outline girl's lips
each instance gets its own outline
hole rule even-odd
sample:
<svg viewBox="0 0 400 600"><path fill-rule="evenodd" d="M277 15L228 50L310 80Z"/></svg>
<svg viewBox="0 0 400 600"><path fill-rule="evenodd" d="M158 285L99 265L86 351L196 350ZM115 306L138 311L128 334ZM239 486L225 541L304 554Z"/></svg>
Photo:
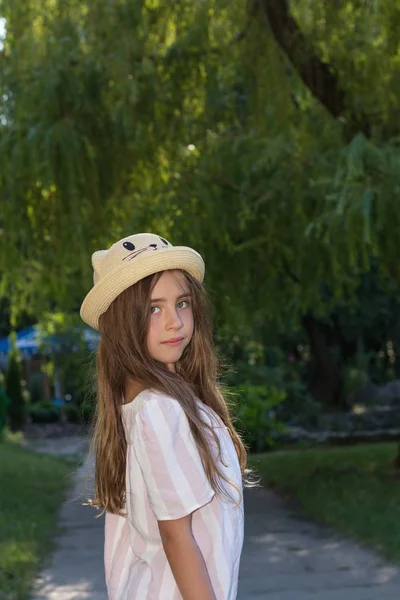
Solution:
<svg viewBox="0 0 400 600"><path fill-rule="evenodd" d="M182 337L178 338L176 338L162 342L162 343L166 345L173 346L180 344L184 338Z"/></svg>

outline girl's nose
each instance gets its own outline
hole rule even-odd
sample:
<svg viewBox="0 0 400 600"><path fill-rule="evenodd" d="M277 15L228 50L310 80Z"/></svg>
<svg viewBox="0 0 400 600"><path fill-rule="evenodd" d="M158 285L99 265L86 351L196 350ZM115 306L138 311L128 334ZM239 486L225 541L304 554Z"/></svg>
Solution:
<svg viewBox="0 0 400 600"><path fill-rule="evenodd" d="M182 322L180 317L177 311L175 309L174 311L170 311L167 316L167 328L170 329L177 329L181 327L182 326Z"/></svg>

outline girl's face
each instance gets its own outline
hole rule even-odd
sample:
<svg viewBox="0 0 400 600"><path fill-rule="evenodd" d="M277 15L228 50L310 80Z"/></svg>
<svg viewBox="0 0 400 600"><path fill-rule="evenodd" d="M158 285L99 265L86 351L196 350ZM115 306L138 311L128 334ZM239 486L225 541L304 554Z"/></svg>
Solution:
<svg viewBox="0 0 400 600"><path fill-rule="evenodd" d="M194 325L190 294L186 280L182 272L178 271L165 271L158 280L151 292L151 311L149 329L147 337L148 350L153 359L165 364L170 371L175 371L175 364L181 357L184 350L189 343L193 335Z"/></svg>

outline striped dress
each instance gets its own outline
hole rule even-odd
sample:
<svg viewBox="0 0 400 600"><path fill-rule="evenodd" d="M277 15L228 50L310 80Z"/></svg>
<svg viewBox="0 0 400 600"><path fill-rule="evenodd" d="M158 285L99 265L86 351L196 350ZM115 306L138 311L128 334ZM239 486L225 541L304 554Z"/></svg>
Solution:
<svg viewBox="0 0 400 600"><path fill-rule="evenodd" d="M235 449L228 430L213 410L200 403L204 418L214 427L220 441L222 456L219 460L221 470L240 492L231 485L221 482L235 502L220 494L215 494L208 481L184 411L176 400L159 392L145 390L138 395L133 402L122 406L123 420L127 442L126 481L126 518L106 512L105 529L105 572L109 600L182 600L163 548L157 521L179 519L193 512L192 527L193 535L203 555L217 600L232 600L236 599L240 557L243 543L243 507L241 471ZM217 457L215 441L210 443L213 454Z"/></svg>

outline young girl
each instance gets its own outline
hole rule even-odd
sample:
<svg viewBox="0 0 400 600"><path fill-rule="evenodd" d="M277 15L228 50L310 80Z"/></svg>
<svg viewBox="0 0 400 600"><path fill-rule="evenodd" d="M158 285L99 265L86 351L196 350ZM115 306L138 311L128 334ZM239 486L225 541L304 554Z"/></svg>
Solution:
<svg viewBox="0 0 400 600"><path fill-rule="evenodd" d="M94 285L81 306L81 319L102 333L97 358L98 399L94 441L96 455L95 495L93 503L106 511L105 536L105 569L109 600L232 600L236 599L239 566L243 537L242 475L245 471L246 451L231 422L227 405L217 383L217 362L212 343L212 333L203 286L204 262L200 255L190 248L175 246L154 234L137 234L120 240L110 248L93 253Z"/></svg>

